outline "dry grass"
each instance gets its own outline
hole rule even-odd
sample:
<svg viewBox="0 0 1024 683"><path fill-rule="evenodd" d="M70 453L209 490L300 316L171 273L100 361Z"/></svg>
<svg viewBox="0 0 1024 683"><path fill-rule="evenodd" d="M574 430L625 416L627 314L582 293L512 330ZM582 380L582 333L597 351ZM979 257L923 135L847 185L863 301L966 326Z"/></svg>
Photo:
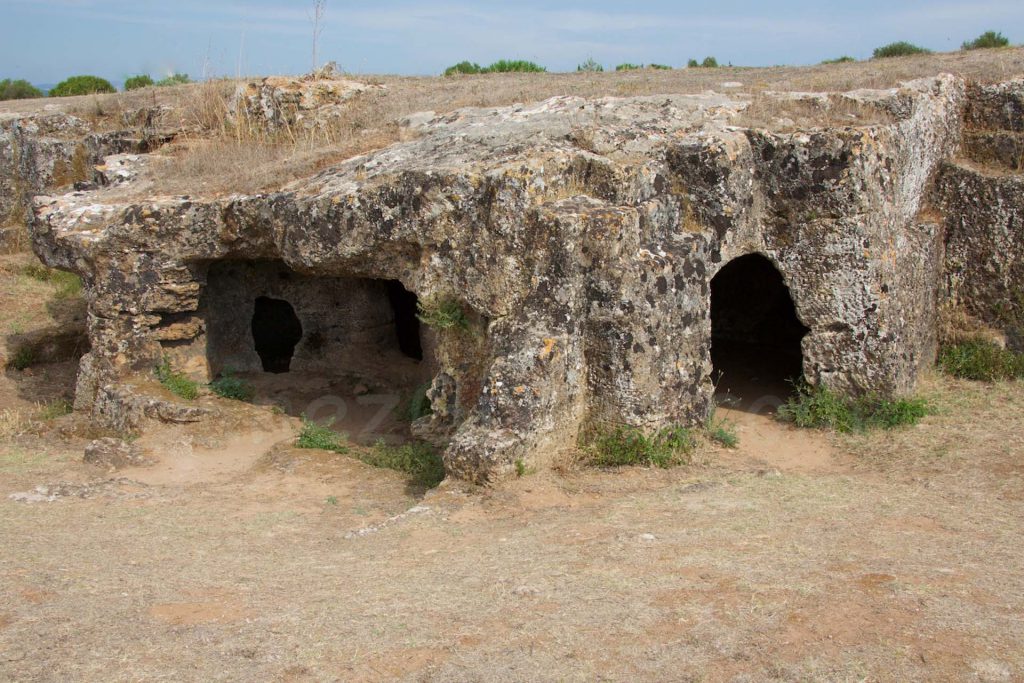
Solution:
<svg viewBox="0 0 1024 683"><path fill-rule="evenodd" d="M498 74L452 77L357 77L364 82L385 86L364 92L350 100L341 116L328 127L309 133L286 131L271 135L229 113L229 102L237 84L229 79L169 88L150 88L114 95L69 98L61 104L103 128L114 129L138 124L131 114L143 107L167 106L174 112L160 125L187 131L168 151L172 162L159 172L153 192L167 194L209 194L267 191L353 156L390 144L398 140L398 121L412 113L431 110L440 113L471 106L486 107L538 101L557 95L596 97L732 91L754 96L756 105L749 116L750 123L776 125L779 119L788 119L793 127L825 119L839 124L872 122L882 115L835 99L825 112L805 103L788 105L758 95L766 91L838 92L861 88L890 88L905 80L951 72L982 83L1004 80L1024 74L1024 49L1010 48L804 67L689 69L588 73ZM43 100L0 103L0 111L30 111L39 107ZM739 88L722 88L728 82L741 83Z"/></svg>

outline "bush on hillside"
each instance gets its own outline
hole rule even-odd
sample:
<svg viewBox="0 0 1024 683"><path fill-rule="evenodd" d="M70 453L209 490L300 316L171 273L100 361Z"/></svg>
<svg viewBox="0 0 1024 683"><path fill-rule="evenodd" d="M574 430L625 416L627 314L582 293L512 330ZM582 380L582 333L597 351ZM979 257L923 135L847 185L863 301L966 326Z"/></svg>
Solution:
<svg viewBox="0 0 1024 683"><path fill-rule="evenodd" d="M836 64L856 62L857 61L854 57L844 55L840 57L832 59L827 59L820 62L824 65Z"/></svg>
<svg viewBox="0 0 1024 683"><path fill-rule="evenodd" d="M688 61L688 68L715 68L719 66L719 64L716 58L712 56L707 56L702 62L698 62L695 58Z"/></svg>
<svg viewBox="0 0 1024 683"><path fill-rule="evenodd" d="M616 66L616 71L619 72L626 71L639 70L643 68L643 65L641 65L630 63L624 63Z"/></svg>
<svg viewBox="0 0 1024 683"><path fill-rule="evenodd" d="M873 58L877 59L926 54L931 54L931 50L915 45L905 41L899 41L875 49L873 53Z"/></svg>
<svg viewBox="0 0 1024 683"><path fill-rule="evenodd" d="M124 85L124 90L129 91L155 85L153 79L148 75L143 74L143 75L132 76L125 80Z"/></svg>
<svg viewBox="0 0 1024 683"><path fill-rule="evenodd" d="M164 87L191 83L191 80L187 74L179 73L175 73L156 82L155 85L160 87Z"/></svg>
<svg viewBox="0 0 1024 683"><path fill-rule="evenodd" d="M44 97L44 93L26 80L17 80L5 79L0 81L0 100L28 99Z"/></svg>
<svg viewBox="0 0 1024 683"><path fill-rule="evenodd" d="M502 59L493 63L483 71L487 73L537 73L546 72L547 69L533 62L524 60L508 60Z"/></svg>
<svg viewBox="0 0 1024 683"><path fill-rule="evenodd" d="M1000 33L993 31L987 31L972 41L967 41L962 44L962 50L969 50L1007 47L1010 41Z"/></svg>
<svg viewBox="0 0 1024 683"><path fill-rule="evenodd" d="M451 76L461 74L466 74L470 75L483 73L484 71L480 65L476 63L468 61L463 61L446 69L443 73L444 76Z"/></svg>
<svg viewBox="0 0 1024 683"><path fill-rule="evenodd" d="M672 70L672 66L661 64L648 64L648 68L655 70Z"/></svg>
<svg viewBox="0 0 1024 683"><path fill-rule="evenodd" d="M604 72L604 67L592 58L589 58L577 67L577 72Z"/></svg>
<svg viewBox="0 0 1024 683"><path fill-rule="evenodd" d="M52 97L60 97L86 95L100 93L115 93L116 89L106 80L102 78L90 75L80 75L71 77L61 82L52 89L49 94Z"/></svg>

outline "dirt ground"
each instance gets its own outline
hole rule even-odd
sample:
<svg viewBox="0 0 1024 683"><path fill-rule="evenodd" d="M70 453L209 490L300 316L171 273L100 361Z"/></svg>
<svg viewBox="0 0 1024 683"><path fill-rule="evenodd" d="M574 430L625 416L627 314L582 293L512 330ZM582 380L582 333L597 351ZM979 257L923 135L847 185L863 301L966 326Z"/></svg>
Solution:
<svg viewBox="0 0 1024 683"><path fill-rule="evenodd" d="M795 431L750 413L728 411L742 442L735 452L705 445L692 466L665 471L634 468L532 474L490 491L448 484L426 494L398 473L370 468L349 456L290 449L298 420L263 407L216 403L221 417L193 427L165 427L147 432L138 443L161 459L155 467L107 472L81 462L83 446L95 433L76 415L53 416L46 403L71 391L74 363L67 360L4 373L0 386L0 681L595 681L1012 681L1024 679L1024 395L1019 384L983 385L933 377L921 387L938 412L916 427L887 434L847 437ZM47 291L9 269L0 285L33 289L5 303L5 337L52 321L31 311L47 302Z"/></svg>

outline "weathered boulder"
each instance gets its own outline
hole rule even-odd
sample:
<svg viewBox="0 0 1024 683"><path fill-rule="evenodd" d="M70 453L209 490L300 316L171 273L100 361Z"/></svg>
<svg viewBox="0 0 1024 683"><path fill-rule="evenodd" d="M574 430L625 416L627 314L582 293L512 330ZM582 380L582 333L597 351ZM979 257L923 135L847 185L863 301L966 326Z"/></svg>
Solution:
<svg viewBox="0 0 1024 683"><path fill-rule="evenodd" d="M451 475L486 483L514 472L517 461L541 466L589 425L615 423L647 429L705 421L714 393L710 311L711 282L724 265L745 254L761 254L780 272L806 334L799 343L806 379L844 392L911 392L921 368L933 362L943 243L942 223L920 216L929 183L960 142L964 84L946 75L890 90L785 98L806 108L848 104L882 114L873 122L781 132L740 125L750 98L712 94L589 100L564 96L533 105L408 118L415 138L341 164L270 194L209 199L159 197L142 203L120 200L117 188L37 199L33 246L45 263L81 274L89 299L91 352L83 359L75 405L102 415L121 382L170 353L203 369L233 349L232 363L256 364L258 352L242 322L253 318L253 299L290 297L302 325L294 361L320 373L336 362L357 330L378 325L372 317L329 323L302 309L304 301L340 288L370 300L379 283L398 283L422 302L455 301L460 314L450 328L437 330L423 349L433 376L427 393L435 412L415 425L420 433L449 438L444 462ZM213 286L232 264L243 264L234 284ZM231 343L215 336L232 329Z"/></svg>

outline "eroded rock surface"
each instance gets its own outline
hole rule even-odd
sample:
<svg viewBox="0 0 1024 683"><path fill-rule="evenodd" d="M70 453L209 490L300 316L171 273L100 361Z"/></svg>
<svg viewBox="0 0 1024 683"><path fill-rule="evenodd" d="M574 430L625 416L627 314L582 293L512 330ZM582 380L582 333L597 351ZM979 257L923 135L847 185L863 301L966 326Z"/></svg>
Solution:
<svg viewBox="0 0 1024 683"><path fill-rule="evenodd" d="M710 411L715 379L711 358L711 281L723 266L744 254L762 254L781 274L805 333L798 345L807 381L847 392L911 392L921 369L935 360L936 308L946 291L945 268L957 252L945 250L949 220L921 210L940 170L947 217L975 190L948 165L960 147L967 96L962 81L945 75L884 91L780 97L781 111L799 101L802 118L817 108L878 113L841 124L778 133L743 122L750 98L712 94L589 100L564 96L533 105L408 117L409 140L341 164L270 194L209 199L158 197L142 203L121 200L118 187L37 200L33 234L35 250L48 264L81 274L89 297L91 350L82 363L75 406L102 414L113 388L167 354L205 381L227 363L255 366L260 355L247 326L261 300L291 299L301 328L294 361L322 372L353 370L344 352L373 342L399 312L376 316L373 302L396 286L455 320L423 334L421 353L431 378L427 395L435 411L416 422L419 431L448 441L444 462L450 474L479 482L493 481L523 466L545 465L593 424L627 424L646 429L703 422ZM1009 222L1006 251L1009 287L1019 287L1020 223ZM970 224L976 234L998 231L1006 213ZM351 293L345 305L319 300ZM224 286L225 272L239 273Z"/></svg>

